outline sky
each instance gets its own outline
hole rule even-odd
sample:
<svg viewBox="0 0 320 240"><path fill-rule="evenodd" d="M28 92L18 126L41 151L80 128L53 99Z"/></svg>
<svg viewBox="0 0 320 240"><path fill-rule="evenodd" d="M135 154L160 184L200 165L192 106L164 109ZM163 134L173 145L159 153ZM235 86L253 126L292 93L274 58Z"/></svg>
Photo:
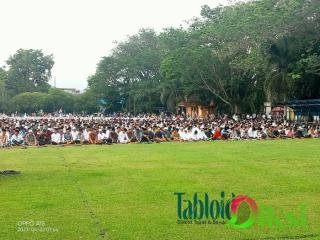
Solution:
<svg viewBox="0 0 320 240"><path fill-rule="evenodd" d="M55 63L52 72L51 85L56 79L56 87L75 88L81 90L86 89L88 76L94 74L97 64L103 56L107 56L115 46L115 41L123 41L130 35L137 33L140 28L153 28L158 32L169 26L178 27L185 24L185 21L200 15L201 6L206 4L212 7L222 4L227 4L228 0L0 0L0 66L4 65L6 60L19 49L42 49L45 54L53 54Z"/></svg>

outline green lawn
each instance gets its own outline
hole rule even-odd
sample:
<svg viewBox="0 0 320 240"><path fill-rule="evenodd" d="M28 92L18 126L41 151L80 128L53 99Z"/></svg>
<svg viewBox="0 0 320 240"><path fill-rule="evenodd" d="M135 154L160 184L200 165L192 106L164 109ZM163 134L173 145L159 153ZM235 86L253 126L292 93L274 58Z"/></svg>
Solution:
<svg viewBox="0 0 320 240"><path fill-rule="evenodd" d="M295 140L183 143L141 144L104 146L54 147L19 149L0 149L0 170L11 169L22 171L20 175L12 176L0 176L0 240L54 239L61 240L82 239L86 240L97 239L166 239L170 240L181 239L292 239L305 238L320 239L320 140ZM288 211L294 212L303 202L307 207L307 225L294 227L288 225L276 226L260 226L258 223L247 229L237 229L227 225L217 224L213 225L177 224L177 199L173 192L185 192L190 200L195 192L202 193L208 192L211 198L220 199L221 190L229 197L231 193L248 195L255 200L258 206L264 205L271 206L282 221L282 215ZM31 227L33 222L44 227L42 233L40 226Z"/></svg>

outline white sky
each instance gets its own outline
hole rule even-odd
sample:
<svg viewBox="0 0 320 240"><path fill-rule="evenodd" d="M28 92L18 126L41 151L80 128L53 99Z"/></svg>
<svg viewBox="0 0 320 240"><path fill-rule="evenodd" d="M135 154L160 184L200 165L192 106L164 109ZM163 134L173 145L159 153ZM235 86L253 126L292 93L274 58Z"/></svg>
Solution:
<svg viewBox="0 0 320 240"><path fill-rule="evenodd" d="M228 0L0 0L0 66L4 65L6 60L20 48L29 49L42 49L45 54L53 54L55 63L52 74L56 79L57 87L71 87L83 90L87 85L87 77L95 72L96 65L102 57L108 55L114 46L114 41L125 40L127 35L135 34L141 28L153 28L158 31L166 27L172 26L176 27L195 16L199 16L202 5L216 6L220 3L225 4Z"/></svg>

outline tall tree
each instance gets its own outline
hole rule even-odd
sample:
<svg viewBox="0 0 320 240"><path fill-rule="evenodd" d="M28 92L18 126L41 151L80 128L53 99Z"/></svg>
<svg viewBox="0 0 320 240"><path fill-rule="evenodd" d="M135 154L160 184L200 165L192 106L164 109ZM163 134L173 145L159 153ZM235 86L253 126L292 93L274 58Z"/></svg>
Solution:
<svg viewBox="0 0 320 240"><path fill-rule="evenodd" d="M7 62L8 68L8 78L6 82L6 89L8 90L9 94L14 95L25 92L44 92L48 90L50 86L48 82L51 76L51 70L54 64L53 57L52 55L46 55L40 50L26 49L19 49L16 53L9 58Z"/></svg>
<svg viewBox="0 0 320 240"><path fill-rule="evenodd" d="M7 72L2 68L0 68L0 112L5 112L7 109L7 102L8 98L7 93L5 88L5 84L7 80Z"/></svg>

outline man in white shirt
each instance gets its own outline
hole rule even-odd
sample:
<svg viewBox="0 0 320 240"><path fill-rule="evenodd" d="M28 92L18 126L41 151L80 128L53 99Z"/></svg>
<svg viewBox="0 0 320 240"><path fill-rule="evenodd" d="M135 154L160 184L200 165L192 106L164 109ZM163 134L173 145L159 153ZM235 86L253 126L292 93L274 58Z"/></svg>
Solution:
<svg viewBox="0 0 320 240"><path fill-rule="evenodd" d="M15 128L14 133L11 137L10 141L13 146L19 146L23 144L23 138L21 134L19 134L19 130L17 128L16 130Z"/></svg>
<svg viewBox="0 0 320 240"><path fill-rule="evenodd" d="M105 134L102 129L99 129L97 137L99 145L100 144L104 144L106 141Z"/></svg>
<svg viewBox="0 0 320 240"><path fill-rule="evenodd" d="M129 139L127 134L127 130L125 129L121 129L121 130L118 134L118 139L120 143L124 143L124 144L129 142Z"/></svg>
<svg viewBox="0 0 320 240"><path fill-rule="evenodd" d="M83 132L84 137L84 141L89 142L90 129L88 129L87 126Z"/></svg>
<svg viewBox="0 0 320 240"><path fill-rule="evenodd" d="M107 141L110 137L110 129L112 128L108 127L105 132L105 138Z"/></svg>
<svg viewBox="0 0 320 240"><path fill-rule="evenodd" d="M53 145L57 145L61 143L62 142L62 138L61 135L55 127L53 134L52 132L51 137L51 142Z"/></svg>
<svg viewBox="0 0 320 240"><path fill-rule="evenodd" d="M75 127L73 127L71 133L73 142L77 140L78 132Z"/></svg>

